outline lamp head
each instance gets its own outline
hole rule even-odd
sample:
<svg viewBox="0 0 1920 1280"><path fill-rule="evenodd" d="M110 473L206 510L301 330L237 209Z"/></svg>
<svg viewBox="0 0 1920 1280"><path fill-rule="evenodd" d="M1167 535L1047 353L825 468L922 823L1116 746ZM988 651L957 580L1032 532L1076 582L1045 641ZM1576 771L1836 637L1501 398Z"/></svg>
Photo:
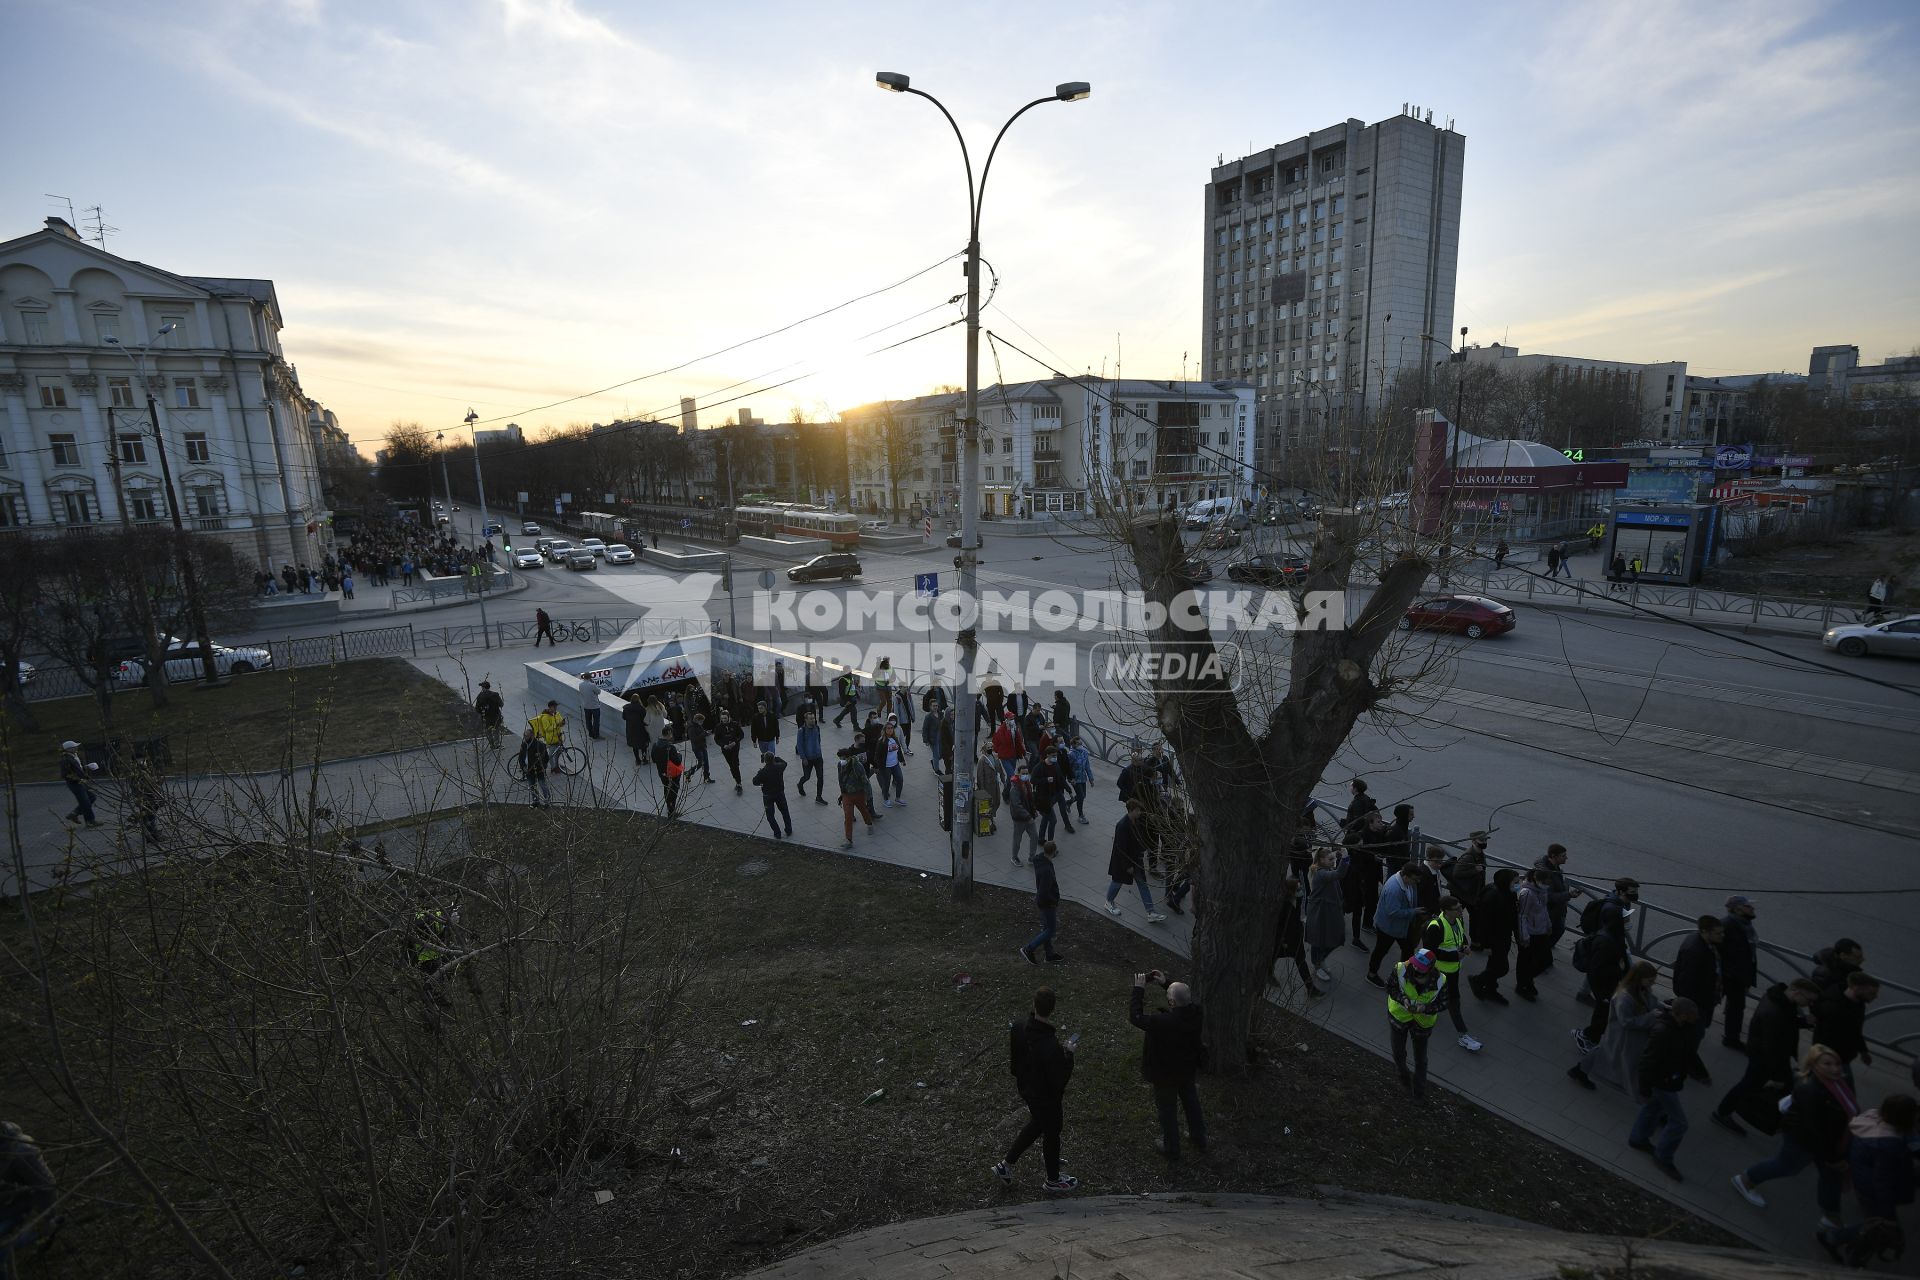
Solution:
<svg viewBox="0 0 1920 1280"><path fill-rule="evenodd" d="M478 414L470 407L468 412L463 421L471 428L478 419Z"/></svg>
<svg viewBox="0 0 1920 1280"><path fill-rule="evenodd" d="M1077 81L1062 83L1056 86L1055 93L1058 100L1065 102L1081 100L1090 96L1091 88L1089 82Z"/></svg>
<svg viewBox="0 0 1920 1280"><path fill-rule="evenodd" d="M910 77L902 73L886 72L880 72L875 75L876 87L892 92L906 92L910 86Z"/></svg>
<svg viewBox="0 0 1920 1280"><path fill-rule="evenodd" d="M102 338L103 344L118 347L122 345L119 338L114 335L107 335Z"/></svg>
<svg viewBox="0 0 1920 1280"><path fill-rule="evenodd" d="M170 322L161 326L155 336L165 336L177 330L179 326L177 323Z"/></svg>

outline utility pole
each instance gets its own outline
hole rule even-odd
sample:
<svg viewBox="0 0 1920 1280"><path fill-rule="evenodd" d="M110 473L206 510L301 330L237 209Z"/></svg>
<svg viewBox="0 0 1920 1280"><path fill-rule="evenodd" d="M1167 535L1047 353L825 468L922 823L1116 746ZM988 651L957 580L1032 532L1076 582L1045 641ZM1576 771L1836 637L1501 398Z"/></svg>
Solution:
<svg viewBox="0 0 1920 1280"><path fill-rule="evenodd" d="M484 648L491 648L490 627L486 614L486 597L492 584L492 561L488 553L488 519L484 485L478 451L477 426L478 414L470 408L464 420L472 435L473 460L476 484L476 496L480 519L481 541L477 550L482 558L482 574L478 596Z"/></svg>

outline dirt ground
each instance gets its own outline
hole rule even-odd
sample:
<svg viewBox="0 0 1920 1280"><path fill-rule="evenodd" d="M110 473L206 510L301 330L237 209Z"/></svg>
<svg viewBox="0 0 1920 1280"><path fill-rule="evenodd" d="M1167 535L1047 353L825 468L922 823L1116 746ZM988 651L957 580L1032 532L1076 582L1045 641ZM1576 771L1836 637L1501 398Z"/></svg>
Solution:
<svg viewBox="0 0 1920 1280"><path fill-rule="evenodd" d="M1877 575L1888 574L1893 582L1896 602L1920 603L1920 531L1859 530L1824 541L1783 547L1741 556L1716 569L1716 577L1755 578L1796 595L1836 595L1848 598L1864 597L1864 589Z"/></svg>

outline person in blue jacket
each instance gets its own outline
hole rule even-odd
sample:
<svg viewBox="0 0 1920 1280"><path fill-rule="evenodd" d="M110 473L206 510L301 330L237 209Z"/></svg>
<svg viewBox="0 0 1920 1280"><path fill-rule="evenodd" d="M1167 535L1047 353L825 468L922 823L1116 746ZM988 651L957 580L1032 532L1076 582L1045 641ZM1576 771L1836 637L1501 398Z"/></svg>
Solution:
<svg viewBox="0 0 1920 1280"><path fill-rule="evenodd" d="M1391 946L1398 945L1402 961L1411 956L1416 940L1415 935L1418 916L1418 883L1421 869L1410 859L1381 888L1373 922L1377 937L1370 956L1367 980L1378 988L1387 986L1377 971Z"/></svg>

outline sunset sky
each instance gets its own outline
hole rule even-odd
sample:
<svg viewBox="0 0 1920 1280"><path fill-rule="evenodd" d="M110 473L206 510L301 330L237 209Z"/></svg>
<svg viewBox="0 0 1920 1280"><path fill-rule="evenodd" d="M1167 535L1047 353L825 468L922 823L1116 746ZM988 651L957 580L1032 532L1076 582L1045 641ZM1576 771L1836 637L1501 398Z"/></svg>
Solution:
<svg viewBox="0 0 1920 1280"><path fill-rule="evenodd" d="M988 186L982 245L1000 281L985 323L1063 368L1174 378L1198 364L1202 190L1211 165L1351 116L1374 122L1415 101L1456 122L1468 142L1457 326L1528 349L1624 360L1685 359L1700 374L1804 369L1812 345L1854 342L1869 362L1919 345L1920 6L1906 3L1344 5L1238 4L624 4L577 0L0 2L8 144L0 239L30 232L66 205L105 207L110 251L187 274L269 277L276 283L302 384L368 445L396 418L452 429L471 404L484 419L538 428L674 410L681 395L702 396L706 423L746 406L770 420L914 394L964 378L960 327L873 353L958 319L966 204L958 147L929 103L875 91L875 70L903 71L955 112L980 160L1003 118L1061 80L1090 80L1090 100L1036 108L1010 131ZM1045 376L1045 370L1007 350L983 356L983 381ZM773 338L716 352L931 268L913 280Z"/></svg>

